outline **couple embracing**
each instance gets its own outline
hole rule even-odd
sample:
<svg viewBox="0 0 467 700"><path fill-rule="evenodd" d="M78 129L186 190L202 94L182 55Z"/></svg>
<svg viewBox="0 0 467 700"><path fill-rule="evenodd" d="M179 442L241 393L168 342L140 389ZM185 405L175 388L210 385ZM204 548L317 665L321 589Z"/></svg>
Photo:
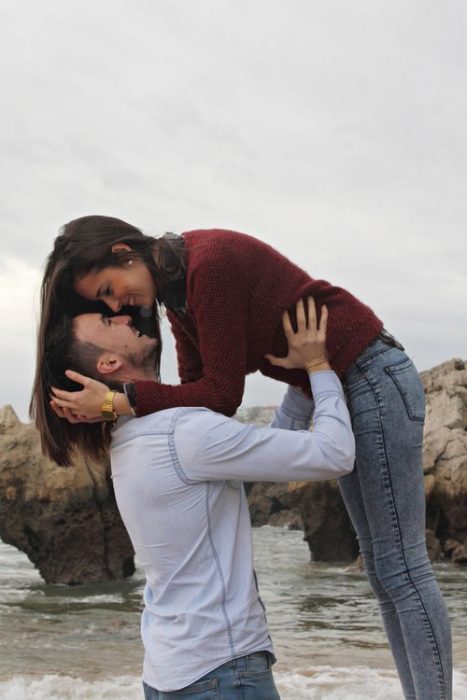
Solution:
<svg viewBox="0 0 467 700"><path fill-rule="evenodd" d="M356 531L370 584L378 599L385 628L406 699L416 700L451 699L451 640L446 609L427 555L424 532L424 495L421 456L424 413L423 391L413 364L371 309L343 289L311 277L272 248L248 235L222 230L196 231L153 238L119 219L91 215L65 224L47 261L42 288L37 370L31 406L45 451L58 463L69 466L75 449L97 459L110 447L113 478L118 506L146 578L141 631L145 650L143 678L146 699L273 700L278 697L271 671L274 655L253 571L250 524L242 481L337 479ZM231 418L241 402L246 374L258 370L289 385L270 429L241 425ZM180 386L162 384L158 376L161 346L157 310L164 305L176 342ZM151 316L153 333L141 334L139 318Z"/></svg>

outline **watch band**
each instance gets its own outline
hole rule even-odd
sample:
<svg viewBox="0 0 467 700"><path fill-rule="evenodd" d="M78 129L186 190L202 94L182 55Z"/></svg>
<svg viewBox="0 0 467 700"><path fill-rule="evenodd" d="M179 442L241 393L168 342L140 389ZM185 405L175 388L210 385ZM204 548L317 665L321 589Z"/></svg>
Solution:
<svg viewBox="0 0 467 700"><path fill-rule="evenodd" d="M116 390L109 390L106 394L103 402L101 408L101 414L105 421L112 421L116 420L118 416L114 409L113 403L116 392Z"/></svg>
<svg viewBox="0 0 467 700"><path fill-rule="evenodd" d="M130 382L123 383L123 389L126 396L130 405L131 410L134 416L136 416L136 407L137 403L136 398L136 392L134 383Z"/></svg>

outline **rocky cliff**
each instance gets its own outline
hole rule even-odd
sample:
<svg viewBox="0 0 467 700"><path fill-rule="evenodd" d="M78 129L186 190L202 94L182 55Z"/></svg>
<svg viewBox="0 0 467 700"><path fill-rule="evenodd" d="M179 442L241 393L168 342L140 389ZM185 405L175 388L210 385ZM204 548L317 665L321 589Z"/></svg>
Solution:
<svg viewBox="0 0 467 700"><path fill-rule="evenodd" d="M71 468L61 468L41 455L39 436L33 426L22 424L11 407L7 406L0 410L0 539L25 552L48 583L79 583L111 580L131 575L134 570L132 547L119 515L113 494L108 465L98 465L79 460Z"/></svg>
<svg viewBox="0 0 467 700"><path fill-rule="evenodd" d="M432 559L447 558L458 564L467 564L467 368L464 360L454 359L421 374L425 390L427 408L423 455L427 509L427 542ZM252 520L255 525L268 524L302 528L314 559L322 561L353 560L358 552L356 538L335 482L291 484L257 483L250 487L249 497ZM272 416L272 409L255 409L242 409L238 416L239 420L267 424Z"/></svg>
<svg viewBox="0 0 467 700"><path fill-rule="evenodd" d="M424 454L425 488L427 499L427 512L428 542L433 544L435 554L439 552L457 563L467 564L467 366L463 360L452 360L420 374L425 388L427 408L424 442Z"/></svg>

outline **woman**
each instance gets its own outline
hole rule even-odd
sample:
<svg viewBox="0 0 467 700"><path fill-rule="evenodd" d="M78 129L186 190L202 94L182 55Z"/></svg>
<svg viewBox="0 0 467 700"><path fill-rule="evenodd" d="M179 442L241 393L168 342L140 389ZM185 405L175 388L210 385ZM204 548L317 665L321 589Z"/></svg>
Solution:
<svg viewBox="0 0 467 700"><path fill-rule="evenodd" d="M175 338L181 386L138 382L128 385L114 396L114 413L142 415L174 406L201 405L232 416L241 401L246 373L256 371L307 390L307 375L294 367L281 326L281 314L300 298L313 295L319 312L324 304L329 310L327 343L330 365L344 380L356 439L356 469L340 481L341 492L355 527L370 583L379 601L385 627L406 698L424 700L451 699L451 644L448 616L426 552L424 528L425 501L421 458L425 397L416 371L400 344L386 332L374 312L342 288L312 278L266 244L245 235L222 230L189 232L180 237L150 238L125 222L107 217L85 217L66 224L56 241L44 276L39 351L47 341L56 314L61 314L71 292L89 303L103 302L115 313L125 306L138 307L147 314L154 304L164 303ZM56 453L52 432L43 431L52 407L56 415L69 420L60 427L70 431L70 445L84 443L78 436L98 427L77 422L100 420L109 387L69 370L67 376L85 388L72 393L57 388L50 406L38 371L32 403L47 452L55 459L69 460L70 454Z"/></svg>

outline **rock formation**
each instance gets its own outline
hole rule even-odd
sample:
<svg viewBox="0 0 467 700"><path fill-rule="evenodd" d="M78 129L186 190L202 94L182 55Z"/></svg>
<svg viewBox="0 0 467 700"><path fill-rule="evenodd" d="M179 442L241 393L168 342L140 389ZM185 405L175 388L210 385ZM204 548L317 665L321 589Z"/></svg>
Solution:
<svg viewBox="0 0 467 700"><path fill-rule="evenodd" d="M20 423L11 406L0 409L0 538L25 552L47 582L74 583L104 581L131 575L134 571L133 552L115 503L108 466L91 464L81 459L71 468L59 467L42 456L38 435L33 426ZM467 369L463 360L452 360L421 374L426 393L427 413L423 456L427 505L427 541L432 559L443 557L459 564L467 564ZM271 524L303 529L313 558L320 561L351 561L356 557L358 549L355 535L335 482L293 483L257 483L247 486L253 525ZM241 409L237 415L238 420L264 425L270 423L274 408Z"/></svg>
<svg viewBox="0 0 467 700"><path fill-rule="evenodd" d="M435 540L434 547L456 563L467 564L467 368L463 360L451 360L421 374L421 378L425 388L427 407L424 446L425 489L427 497L427 525L429 529L429 541Z"/></svg>
<svg viewBox="0 0 467 700"><path fill-rule="evenodd" d="M79 459L73 467L63 468L42 456L39 437L33 425L22 424L11 407L7 406L0 410L0 537L6 543L11 544L27 554L47 583L65 583L70 584L111 580L131 575L134 571L133 552L130 541L121 521L114 498L108 465L97 465Z"/></svg>
<svg viewBox="0 0 467 700"><path fill-rule="evenodd" d="M458 564L467 564L467 368L463 360L453 359L421 374L425 390L427 408L423 454L427 511L427 544L432 560L447 558ZM358 550L355 534L343 505L336 482L288 484L255 483L248 491L252 520L255 525L280 524L292 527L302 526L313 558L320 561L353 561ZM257 409L242 410L237 417L241 420L266 424L273 414L269 407L263 413Z"/></svg>

